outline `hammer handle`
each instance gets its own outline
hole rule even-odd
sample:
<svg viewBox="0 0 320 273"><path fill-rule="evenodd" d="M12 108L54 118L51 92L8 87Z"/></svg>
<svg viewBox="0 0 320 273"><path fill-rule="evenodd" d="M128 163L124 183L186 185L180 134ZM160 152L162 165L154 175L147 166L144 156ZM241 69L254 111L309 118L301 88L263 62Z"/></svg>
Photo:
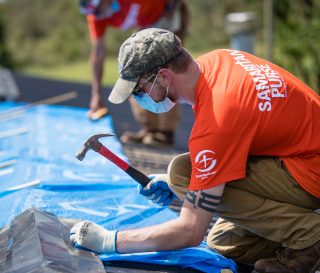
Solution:
<svg viewBox="0 0 320 273"><path fill-rule="evenodd" d="M144 187L152 180L147 176L138 170L131 166L126 162L106 148L105 146L101 145L100 149L97 152L114 163L116 165L119 167L141 185Z"/></svg>

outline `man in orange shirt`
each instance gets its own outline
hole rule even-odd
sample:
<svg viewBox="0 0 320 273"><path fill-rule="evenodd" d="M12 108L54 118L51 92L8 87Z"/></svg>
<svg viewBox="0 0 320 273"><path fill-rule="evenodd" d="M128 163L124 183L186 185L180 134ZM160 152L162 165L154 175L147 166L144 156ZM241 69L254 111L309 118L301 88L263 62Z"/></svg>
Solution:
<svg viewBox="0 0 320 273"><path fill-rule="evenodd" d="M108 113L101 94L105 55L105 35L107 27L114 27L121 30L125 30L133 28L137 28L141 29L150 26L160 27L171 30L183 40L186 36L188 21L188 13L186 5L182 0L159 0L155 1L143 0L80 0L80 11L87 16L92 44L91 56L92 76L92 83L90 109L88 113L88 117L94 120L98 119ZM136 119L142 128L138 133L130 132L126 132L121 138L122 142L127 143L142 143L156 146L173 144L174 138L174 133L179 121L179 112L177 106L171 111L160 115L156 115L141 108L134 100L130 100L132 111Z"/></svg>
<svg viewBox="0 0 320 273"><path fill-rule="evenodd" d="M220 217L207 236L208 246L241 263L255 264L255 272L266 273L308 273L320 257L320 216L316 211L320 206L320 96L287 71L267 61L241 51L224 49L212 51L194 60L173 33L162 29L147 29L133 35L124 42L119 53L120 76L109 97L110 102L121 103L131 96L144 108L154 112L169 110L178 102L187 103L193 107L195 119L189 142L189 152L172 159L166 175L157 176L139 192L155 202L166 206L173 199L173 192L184 201L180 215L177 219L158 225L130 231L108 231L93 223L85 221L77 224L72 228L70 239L80 245L98 252L115 252L123 253L170 250L197 245L203 240L214 213Z"/></svg>

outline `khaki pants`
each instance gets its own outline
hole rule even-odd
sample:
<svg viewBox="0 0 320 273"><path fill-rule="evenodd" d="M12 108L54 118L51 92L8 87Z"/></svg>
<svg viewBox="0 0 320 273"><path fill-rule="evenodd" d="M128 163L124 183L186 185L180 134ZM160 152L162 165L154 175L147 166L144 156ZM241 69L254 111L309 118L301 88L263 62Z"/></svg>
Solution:
<svg viewBox="0 0 320 273"><path fill-rule="evenodd" d="M219 219L210 231L207 238L208 245L222 254L241 263L253 263L260 258L275 257L274 251L279 247L288 247L294 249L305 249L320 240L320 215L314 211L320 208L320 200L302 189L286 170L278 158L266 157L251 157L247 163L247 175L244 179L227 183L220 203L217 209ZM188 189L191 168L190 155L186 153L173 159L168 168L168 183L170 187L182 200Z"/></svg>
<svg viewBox="0 0 320 273"><path fill-rule="evenodd" d="M142 128L148 131L167 131L174 132L178 125L180 119L179 112L179 108L177 104L170 112L159 114L155 114L146 110L141 108L132 97L129 99L131 106L132 110L135 120L140 124ZM181 0L169 0L172 7L169 11L164 13L164 14L152 27L163 28L173 32L180 38L183 43L186 36L189 23L189 12L187 6L185 2Z"/></svg>

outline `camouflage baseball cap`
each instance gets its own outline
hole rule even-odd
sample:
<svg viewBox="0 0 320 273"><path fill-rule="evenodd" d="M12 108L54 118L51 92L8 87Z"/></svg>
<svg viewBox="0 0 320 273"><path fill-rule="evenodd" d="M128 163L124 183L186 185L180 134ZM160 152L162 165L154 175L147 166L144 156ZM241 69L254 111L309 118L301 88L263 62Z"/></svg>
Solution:
<svg viewBox="0 0 320 273"><path fill-rule="evenodd" d="M140 78L146 73L152 72L165 66L182 52L182 46L180 40L171 32L163 29L155 28L148 28L140 31L134 34L125 41L120 48L118 57L119 73L119 77L109 97L109 101L115 104L119 104L125 101L130 95L136 86Z"/></svg>

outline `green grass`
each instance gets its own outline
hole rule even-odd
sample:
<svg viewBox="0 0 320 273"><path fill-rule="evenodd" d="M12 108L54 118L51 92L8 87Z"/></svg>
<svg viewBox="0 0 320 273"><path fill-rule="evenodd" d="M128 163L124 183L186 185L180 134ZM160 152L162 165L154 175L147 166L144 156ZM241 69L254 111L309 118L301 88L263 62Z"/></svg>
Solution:
<svg viewBox="0 0 320 273"><path fill-rule="evenodd" d="M59 80L76 82L87 83L91 83L91 69L89 61L80 61L73 63L57 65L58 66L42 67L44 66L31 65L20 70L23 73L27 75ZM105 65L103 81L103 85L113 86L118 77L117 70L117 57L111 58L111 57L106 60Z"/></svg>

